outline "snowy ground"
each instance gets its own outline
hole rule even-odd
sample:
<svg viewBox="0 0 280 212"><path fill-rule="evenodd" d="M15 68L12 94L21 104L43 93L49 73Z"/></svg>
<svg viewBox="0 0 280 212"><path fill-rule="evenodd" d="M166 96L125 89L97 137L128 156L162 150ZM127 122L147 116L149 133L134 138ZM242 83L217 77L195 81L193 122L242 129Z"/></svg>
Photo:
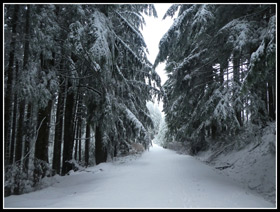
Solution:
<svg viewBox="0 0 280 212"><path fill-rule="evenodd" d="M94 167L88 168L83 171L73 172L70 175L62 177L57 176L52 178L52 185L44 189L26 194L6 197L4 203L4 208L249 208L275 208L275 205L267 201L262 197L252 193L229 178L218 173L211 167L190 156L177 154L175 151L164 149L154 144L154 146L140 156L129 156L121 158L109 163L102 163Z"/></svg>
<svg viewBox="0 0 280 212"><path fill-rule="evenodd" d="M271 122L266 128L262 130L261 134L250 138L247 132L245 140L252 140L249 144L239 149L228 148L229 150L224 149L223 153L213 157L215 152L209 150L205 152L201 152L196 158L207 163L209 165L215 168L216 171L223 175L227 176L240 184L244 187L249 189L259 194L269 201L275 204L276 200L276 149L275 145L276 131L275 123Z"/></svg>

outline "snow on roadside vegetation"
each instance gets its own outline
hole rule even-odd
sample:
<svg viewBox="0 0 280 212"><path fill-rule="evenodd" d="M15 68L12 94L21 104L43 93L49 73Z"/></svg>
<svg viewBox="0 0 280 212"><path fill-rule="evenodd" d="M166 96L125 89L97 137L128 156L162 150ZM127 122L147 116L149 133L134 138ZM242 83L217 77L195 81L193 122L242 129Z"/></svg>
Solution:
<svg viewBox="0 0 280 212"><path fill-rule="evenodd" d="M210 167L197 160L193 157L186 155L178 155L173 151L164 149L154 144L150 151L146 151L142 154L129 155L124 157L119 158L109 163L101 163L95 166L86 168L82 171L79 170L63 177L58 177L54 179L54 184L44 189L21 195L12 195L5 198L4 205L8 208L274 208L275 206L258 195L254 195L249 191L230 179L217 173Z"/></svg>
<svg viewBox="0 0 280 212"><path fill-rule="evenodd" d="M246 187L263 196L267 200L273 203L276 203L276 126L274 122L268 124L265 128L256 130L256 127L243 133L237 137L228 144L214 150L209 150L201 152L196 156L196 158L212 166L223 175L225 175Z"/></svg>

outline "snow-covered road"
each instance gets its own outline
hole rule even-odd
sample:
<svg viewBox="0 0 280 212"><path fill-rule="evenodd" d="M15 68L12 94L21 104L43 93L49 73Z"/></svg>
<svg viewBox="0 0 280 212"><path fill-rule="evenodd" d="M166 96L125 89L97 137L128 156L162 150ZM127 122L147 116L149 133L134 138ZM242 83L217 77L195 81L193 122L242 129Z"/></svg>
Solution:
<svg viewBox="0 0 280 212"><path fill-rule="evenodd" d="M143 153L141 157L133 157L133 156L121 158L113 162L103 163L80 172L76 172L64 177L54 177L52 186L38 191L16 196L10 196L4 199L4 206L7 208L79 208L243 208L247 207L254 208L275 208L275 205L252 193L226 177L218 174L213 168L208 166L188 155L180 155L171 150L163 149L155 144L150 150Z"/></svg>

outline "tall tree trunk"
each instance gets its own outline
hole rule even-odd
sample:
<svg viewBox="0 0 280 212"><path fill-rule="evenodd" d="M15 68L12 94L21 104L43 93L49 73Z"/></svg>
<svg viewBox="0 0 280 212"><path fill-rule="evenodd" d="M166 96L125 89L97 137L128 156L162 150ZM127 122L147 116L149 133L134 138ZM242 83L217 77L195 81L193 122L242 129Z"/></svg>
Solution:
<svg viewBox="0 0 280 212"><path fill-rule="evenodd" d="M24 170L27 174L28 170L28 164L29 158L27 154L28 154L30 146L31 132L32 126L31 128L32 123L30 122L31 118L31 107L32 109L31 103L28 103L27 112L27 122L24 127L26 136L25 137L24 157L25 161L24 160L25 167L24 165ZM24 61L23 65L25 72L28 68L28 64L30 51L29 43L30 37L30 5L27 5L26 8L26 15L25 34L24 53Z"/></svg>
<svg viewBox="0 0 280 212"><path fill-rule="evenodd" d="M224 77L225 71L227 74L228 62L227 60L223 61L222 61L220 65L220 85L222 86L224 83ZM226 125L222 126L221 133L222 133L226 131L226 126L224 126Z"/></svg>
<svg viewBox="0 0 280 212"><path fill-rule="evenodd" d="M74 144L75 148L74 153L74 159L77 160L78 152L78 146L79 136L79 132L78 134L79 128L78 122L76 119L74 126Z"/></svg>
<svg viewBox="0 0 280 212"><path fill-rule="evenodd" d="M215 124L213 124L215 123L211 124L211 135L212 139L216 139L217 135L217 128Z"/></svg>
<svg viewBox="0 0 280 212"><path fill-rule="evenodd" d="M46 107L44 108L40 108L38 112L38 133L37 140L35 146L35 155L34 168L35 166L34 173L34 183L38 182L40 176L43 178L46 174L48 168L47 165L49 162L48 156L49 138L50 133L51 113L52 109L53 101L52 99L49 99ZM53 59L51 60L45 60L43 53L42 51L40 55L41 65L41 69L39 73L39 79L45 76L40 76L41 72L48 72L54 65L54 52L53 55ZM49 84L48 82L47 89L49 89Z"/></svg>
<svg viewBox="0 0 280 212"><path fill-rule="evenodd" d="M28 173L29 162L30 146L31 140L33 139L34 135L32 119L32 105L30 102L27 106L27 113L25 129L26 127L26 133L24 149L24 169L25 173Z"/></svg>
<svg viewBox="0 0 280 212"><path fill-rule="evenodd" d="M76 133L75 139L75 143L74 141L75 145L74 158L77 162L78 148L78 141L79 139L77 137L77 129L76 132L75 135Z"/></svg>
<svg viewBox="0 0 280 212"><path fill-rule="evenodd" d="M19 170L21 173L22 163L22 157L23 139L24 124L25 108L25 102L26 101L22 100L19 105L20 105L19 110L19 116L17 132L16 144L15 155L15 164L16 162L18 166L20 170ZM21 194L21 187L19 179L15 185L14 193L17 194Z"/></svg>
<svg viewBox="0 0 280 212"><path fill-rule="evenodd" d="M22 139L25 138L26 138L26 132L25 117L25 113L26 101L24 98L20 101L19 106L19 117L16 142L16 146L15 161L17 161L21 160L22 157L22 153L23 141L26 141ZM27 6L26 12L26 16L25 35L24 49L23 66L23 73L20 74L24 76L24 72L27 71L28 67L29 53L29 32L30 26L29 22L30 16L30 8L31 7ZM19 162L21 165L21 161Z"/></svg>
<svg viewBox="0 0 280 212"><path fill-rule="evenodd" d="M16 143L15 156L15 161L21 164L22 152L23 138L24 124L25 106L25 102L23 99L19 104L19 117L17 131Z"/></svg>
<svg viewBox="0 0 280 212"><path fill-rule="evenodd" d="M63 79L60 75L59 81L59 85L60 85L58 93L58 98L56 116L56 121L55 134L53 150L53 162L52 167L55 171L57 174L61 174L61 151L63 138L64 134L63 135L64 127L64 114L66 97L67 89L67 83L65 83L65 79ZM65 65L65 60L61 59L59 67L60 71L60 72L64 71ZM58 15L59 13L59 7L56 8L57 14ZM62 56L64 56L64 51L62 48ZM62 40L61 46L63 46L63 42Z"/></svg>
<svg viewBox="0 0 280 212"><path fill-rule="evenodd" d="M252 123L260 125L265 126L266 122L267 115L266 111L268 111L267 104L267 87L265 82L260 83L256 84L255 84L253 89L255 90L259 97L261 101L261 105L262 103L263 105L258 107L257 112L251 119Z"/></svg>
<svg viewBox="0 0 280 212"><path fill-rule="evenodd" d="M85 165L88 166L89 162L89 151L90 137L91 133L90 132L90 124L91 123L87 122L86 127L86 134L85 149Z"/></svg>
<svg viewBox="0 0 280 212"><path fill-rule="evenodd" d="M78 157L80 162L82 160L81 151L81 146L82 130L82 98L83 96L79 94L78 98L77 107L78 107L77 110L77 115L76 113L77 119L77 127L78 125L77 132L77 138L79 138L78 143ZM79 92L79 87L78 89L78 94Z"/></svg>
<svg viewBox="0 0 280 212"><path fill-rule="evenodd" d="M16 91L14 97L13 114L13 118L12 133L10 145L10 155L9 164L13 164L14 160L14 148L16 140L17 130L17 116L18 102L18 98L17 93ZM16 65L16 77L17 75L18 76L19 69L19 65L17 60ZM17 81L17 76L15 79L15 81Z"/></svg>
<svg viewBox="0 0 280 212"><path fill-rule="evenodd" d="M56 117L56 121L55 134L53 150L53 162L52 167L58 175L59 173L60 175L61 153L62 138L63 124L63 119L64 115L63 111L64 107L64 102L63 87L61 86L58 96L57 108Z"/></svg>
<svg viewBox="0 0 280 212"><path fill-rule="evenodd" d="M82 118L78 117L75 126L76 124L75 135L75 151L74 156L75 160L81 161L81 136L82 138L81 130L82 126L81 125L81 119Z"/></svg>
<svg viewBox="0 0 280 212"><path fill-rule="evenodd" d="M50 125L49 127L50 119L50 114L52 106L52 101L50 100L49 99L47 107L39 110L38 115L38 125L37 129L40 131L38 131L38 135L35 147L35 157L46 162L48 162L48 149L49 135L49 131Z"/></svg>
<svg viewBox="0 0 280 212"><path fill-rule="evenodd" d="M276 82L275 80L271 86L272 86L272 98L271 98L273 101L274 112L277 112L275 111L276 109L276 90L275 89L276 87L275 82ZM275 115L276 117L276 114Z"/></svg>
<svg viewBox="0 0 280 212"><path fill-rule="evenodd" d="M96 165L103 162L106 162L107 157L107 153L106 148L103 144L102 137L103 139L103 135L102 128L100 126L96 126L95 137L95 155Z"/></svg>
<svg viewBox="0 0 280 212"><path fill-rule="evenodd" d="M48 157L49 134L50 126L49 127L50 122L50 118L52 106L52 100L49 100L46 108L43 108L39 109L38 114L38 128L37 126L38 131L38 135L37 140L35 146L35 159L34 163L35 167L34 174L34 183L38 182L40 176L41 177L43 178L46 174L47 169L46 164L49 162Z"/></svg>
<svg viewBox="0 0 280 212"><path fill-rule="evenodd" d="M248 110L249 105L248 101L248 97L247 96L245 102L246 100L246 109L247 107L246 112L246 120L248 124L249 121L249 108Z"/></svg>
<svg viewBox="0 0 280 212"><path fill-rule="evenodd" d="M79 161L83 160L82 159L82 153L81 148L82 150L81 145L82 131L82 119L80 119L79 130L78 134L79 132L79 136L78 137L80 138L78 142L79 146L78 152L79 154Z"/></svg>
<svg viewBox="0 0 280 212"><path fill-rule="evenodd" d="M79 87L76 95L76 98L74 110L75 117L74 126L74 138L75 144L74 159L77 160L78 152L78 146L80 138L79 136L80 124L79 109L80 111L79 100L80 97L79 92Z"/></svg>
<svg viewBox="0 0 280 212"><path fill-rule="evenodd" d="M265 109L261 108L259 108L258 112L259 112L261 119L262 125L265 126L266 124L266 120L267 122L266 118L268 118L267 115L269 115L268 97L268 91L267 84L268 83L264 82L259 86L261 87L260 92L261 90L261 98L264 103Z"/></svg>
<svg viewBox="0 0 280 212"><path fill-rule="evenodd" d="M233 79L235 83L239 85L240 83L240 59L238 54L236 53L234 53L233 58ZM242 125L242 120L241 111L238 107L240 106L236 105L235 107L235 111L236 117L240 125L241 127ZM236 94L233 95L236 96ZM234 92L236 92L235 90Z"/></svg>
<svg viewBox="0 0 280 212"><path fill-rule="evenodd" d="M69 92L67 95L66 100L65 117L64 136L63 155L62 174L63 175L64 175L69 172L72 168L72 166L68 161L72 159L73 148L74 140L74 114L74 110L73 112L74 106L74 94L73 92ZM70 82L68 88L70 88L71 87Z"/></svg>
<svg viewBox="0 0 280 212"><path fill-rule="evenodd" d="M277 119L276 118L274 104L275 99L274 101L273 91L273 87L270 82L268 85L268 93L269 101L268 99L269 103L268 101L269 109L269 117L273 120Z"/></svg>
<svg viewBox="0 0 280 212"><path fill-rule="evenodd" d="M12 37L10 45L11 51L10 49L9 58L9 62L7 72L7 80L5 94L5 115L4 113L5 124L4 128L5 132L5 137L4 135L5 141L5 145L4 149L5 153L4 159L6 165L9 163L10 154L9 156L9 148L11 132L11 114L13 90L12 88L13 78L13 71L14 63L15 49L16 39L17 29L16 31L18 19L19 5L15 5L14 7L14 11L12 21Z"/></svg>

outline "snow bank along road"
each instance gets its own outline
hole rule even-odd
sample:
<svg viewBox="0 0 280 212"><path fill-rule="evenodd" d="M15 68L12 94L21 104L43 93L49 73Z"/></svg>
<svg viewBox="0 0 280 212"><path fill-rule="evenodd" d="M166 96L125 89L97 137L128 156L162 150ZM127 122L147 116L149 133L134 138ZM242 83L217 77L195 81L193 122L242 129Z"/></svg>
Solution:
<svg viewBox="0 0 280 212"><path fill-rule="evenodd" d="M130 156L117 159L115 162L103 163L80 172L74 172L67 176L61 177L57 176L53 178L53 184L49 187L38 191L16 196L9 196L4 199L4 207L36 208L243 208L247 207L252 208L276 208L273 204L243 188L228 178L217 173L214 169L187 155L180 155L173 151L154 145L150 150L143 153L141 157Z"/></svg>

